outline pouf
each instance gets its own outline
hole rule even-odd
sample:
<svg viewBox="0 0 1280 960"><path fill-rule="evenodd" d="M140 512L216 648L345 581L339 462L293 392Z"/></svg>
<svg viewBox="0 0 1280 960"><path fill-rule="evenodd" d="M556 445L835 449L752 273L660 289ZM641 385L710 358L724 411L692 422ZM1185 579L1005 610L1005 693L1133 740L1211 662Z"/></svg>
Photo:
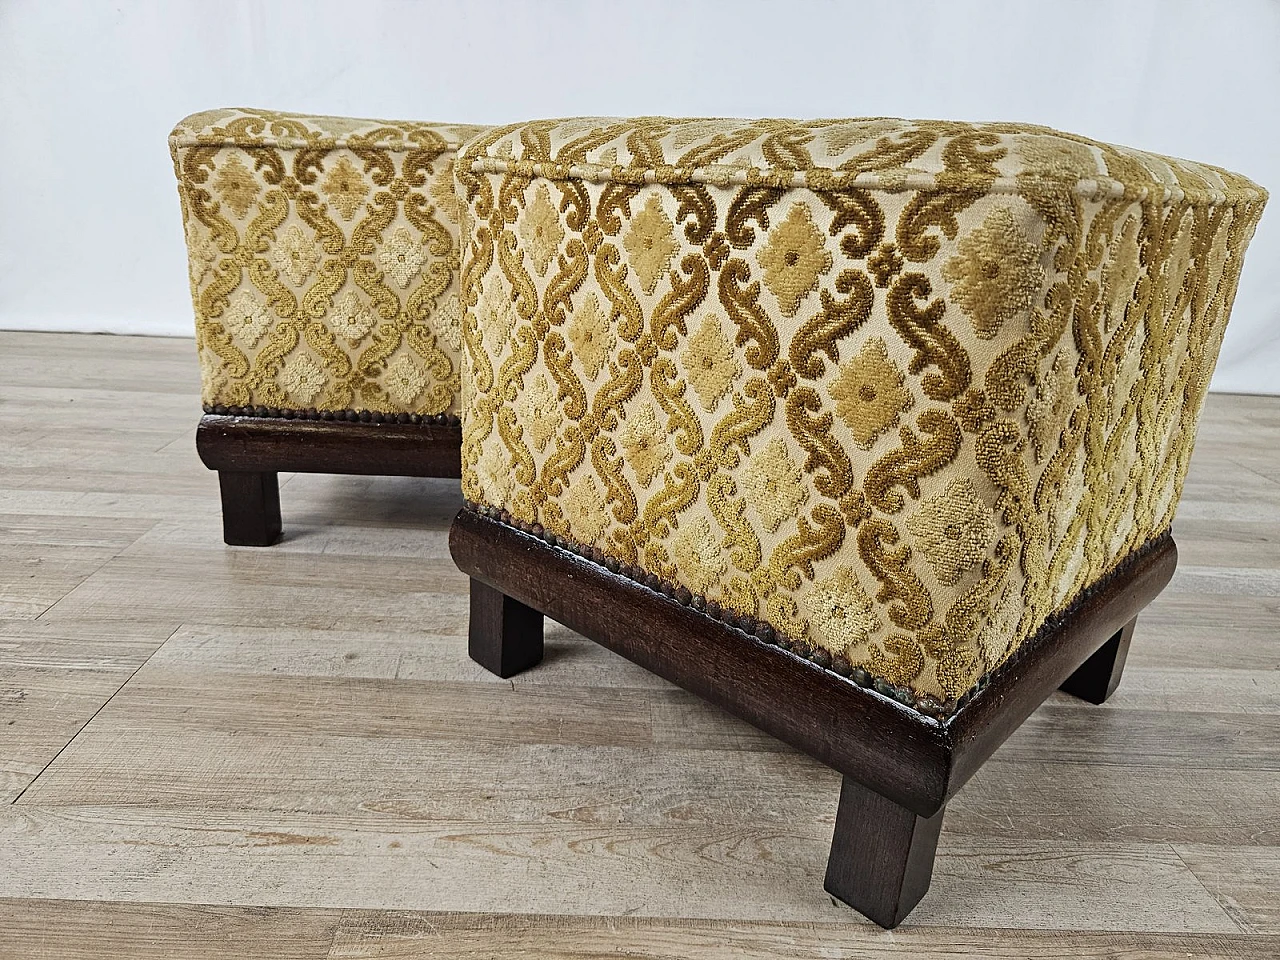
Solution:
<svg viewBox="0 0 1280 960"><path fill-rule="evenodd" d="M294 115L260 110L224 109L195 114L180 122L169 138L185 227L205 415L197 434L198 447L206 465L219 471L226 542L265 546L280 535L277 471L281 470L438 476L458 476L460 352L457 288L459 202L454 192L453 164L458 145L484 127Z"/></svg>
<svg viewBox="0 0 1280 960"><path fill-rule="evenodd" d="M453 557L472 579L471 655L504 677L539 660L544 613L795 745L845 775L825 887L885 927L898 923L926 891L945 803L1019 723L1058 686L1100 703L1116 687L1137 613L1169 580L1177 558L1169 531L1246 248L1267 195L1230 172L1025 125L868 120L582 119L538 121L491 130L467 144L456 165L465 200L461 291L464 345L462 484L469 505L451 529Z"/></svg>

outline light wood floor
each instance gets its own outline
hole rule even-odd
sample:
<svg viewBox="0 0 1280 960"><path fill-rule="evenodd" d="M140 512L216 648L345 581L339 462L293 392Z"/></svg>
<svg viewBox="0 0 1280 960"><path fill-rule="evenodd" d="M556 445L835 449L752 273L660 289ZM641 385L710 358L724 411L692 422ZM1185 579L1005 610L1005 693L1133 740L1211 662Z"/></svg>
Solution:
<svg viewBox="0 0 1280 960"><path fill-rule="evenodd" d="M461 500L455 482L294 475L281 481L287 540L273 549L230 549L221 544L216 479L198 463L192 438L199 413L193 345L181 340L3 333L0 344L0 958L170 958L639 957L1280 957L1280 399L1212 396L1175 531L1183 560L1172 585L1141 620L1123 686L1104 708L1055 694L959 795L946 815L932 890L902 929L887 935L821 891L838 790L837 775L554 624L544 665L510 683L488 676L465 657L466 581L449 562L445 531Z"/></svg>

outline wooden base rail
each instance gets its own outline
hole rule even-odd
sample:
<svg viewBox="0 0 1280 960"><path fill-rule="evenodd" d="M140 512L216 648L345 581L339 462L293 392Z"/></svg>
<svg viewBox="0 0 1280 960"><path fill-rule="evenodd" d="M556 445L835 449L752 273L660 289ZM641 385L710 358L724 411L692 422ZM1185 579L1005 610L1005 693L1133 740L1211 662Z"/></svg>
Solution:
<svg viewBox="0 0 1280 960"><path fill-rule="evenodd" d="M1166 586L1176 566L1177 550L1168 533L1148 544L1027 642L954 712L944 718L929 715L695 608L686 592L658 589L583 557L568 544L526 532L469 508L457 515L449 542L456 564L472 578L469 648L474 660L504 678L536 665L542 658L543 614L716 704L840 772L844 777L825 885L829 892L886 928L898 925L928 889L945 804L1054 689L1058 688L1098 704L1116 689L1137 615Z"/></svg>
<svg viewBox="0 0 1280 960"><path fill-rule="evenodd" d="M277 473L296 472L459 478L460 472L461 427L456 423L425 422L415 423L326 420L261 416L226 415L206 413L197 428L197 451L206 466L219 472L225 542L232 545L267 546L277 542L282 532Z"/></svg>

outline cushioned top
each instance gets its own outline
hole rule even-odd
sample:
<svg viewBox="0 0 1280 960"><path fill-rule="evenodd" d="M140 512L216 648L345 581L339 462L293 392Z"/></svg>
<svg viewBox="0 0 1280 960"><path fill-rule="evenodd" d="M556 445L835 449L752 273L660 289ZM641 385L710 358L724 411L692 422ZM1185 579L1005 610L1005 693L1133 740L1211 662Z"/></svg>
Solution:
<svg viewBox="0 0 1280 960"><path fill-rule="evenodd" d="M534 176L640 183L696 182L832 189L864 186L895 190L941 189L1025 192L1041 183L1047 188L1067 186L1083 195L1128 195L1140 201L1157 192L1162 202L1239 203L1265 199L1265 191L1245 178L1219 168L1102 143L1043 127L1021 124L907 120L888 118L808 120L678 119L649 117L542 120L496 128L463 146L460 155L474 172L517 173Z"/></svg>
<svg viewBox="0 0 1280 960"><path fill-rule="evenodd" d="M351 146L382 148L401 148L418 143L453 149L487 128L483 126L304 115L246 108L224 108L195 113L178 122L168 139L172 147L181 148L200 146L274 147L286 149L298 149L309 146L329 148Z"/></svg>

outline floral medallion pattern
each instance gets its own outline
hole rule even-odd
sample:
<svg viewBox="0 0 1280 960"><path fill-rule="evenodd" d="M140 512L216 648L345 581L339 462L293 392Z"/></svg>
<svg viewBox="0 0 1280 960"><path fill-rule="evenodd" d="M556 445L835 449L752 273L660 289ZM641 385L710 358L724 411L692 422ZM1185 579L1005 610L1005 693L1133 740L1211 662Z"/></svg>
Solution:
<svg viewBox="0 0 1280 960"><path fill-rule="evenodd" d="M652 293L661 277L665 275L673 255L678 247L673 235L673 224L656 198L652 196L632 222L622 244L629 255L628 263L635 271L643 290L647 293Z"/></svg>
<svg viewBox="0 0 1280 960"><path fill-rule="evenodd" d="M965 574L985 558L996 532L990 505L981 499L972 480L967 477L957 477L939 494L923 501L920 510L906 520L907 527L941 583L952 585L958 583Z"/></svg>
<svg viewBox="0 0 1280 960"><path fill-rule="evenodd" d="M742 474L742 487L748 501L759 513L768 532L775 532L783 522L795 518L797 510L809 497L802 470L788 452L786 444L780 436L774 436L768 443L754 452L748 459Z"/></svg>
<svg viewBox="0 0 1280 960"><path fill-rule="evenodd" d="M885 341L878 337L869 338L856 356L842 366L830 390L837 414L848 426L856 443L864 449L870 449L875 440L898 423L902 413L909 409L913 402L912 394L904 388L905 376L889 357Z"/></svg>
<svg viewBox="0 0 1280 960"><path fill-rule="evenodd" d="M321 184L322 191L344 220L350 220L370 195L371 189L356 167L348 157L344 155L339 157L328 175Z"/></svg>
<svg viewBox="0 0 1280 960"><path fill-rule="evenodd" d="M334 332L346 340L353 347L359 344L374 328L375 320L371 312L353 289L349 289L335 300L333 309L330 314L329 321Z"/></svg>
<svg viewBox="0 0 1280 960"><path fill-rule="evenodd" d="M231 298L224 312L224 327L234 340L248 348L256 347L269 328L271 321L267 306L247 291L241 291Z"/></svg>
<svg viewBox="0 0 1280 960"><path fill-rule="evenodd" d="M634 473L642 489L649 487L672 455L664 424L660 425L652 405L645 404L625 419L618 433L619 442L624 452L624 461Z"/></svg>
<svg viewBox="0 0 1280 960"><path fill-rule="evenodd" d="M831 575L817 582L804 598L803 607L815 629L814 636L819 644L834 653L843 654L867 643L870 637L883 626L870 599L858 581L856 573L850 566L843 565L836 568Z"/></svg>
<svg viewBox="0 0 1280 960"><path fill-rule="evenodd" d="M1028 313L1043 288L1044 272L1039 263L1041 252L1027 237L1011 211L1003 207L993 210L979 227L959 242L957 255L946 262L942 272L944 278L952 283L952 298L971 321L977 336L986 339L994 337L1005 322Z"/></svg>
<svg viewBox="0 0 1280 960"><path fill-rule="evenodd" d="M712 589L722 578L727 568L727 562L718 537L714 536L708 519L704 516L699 516L683 526L672 540L672 551L677 564L682 571L686 571L690 586L697 592L702 593Z"/></svg>
<svg viewBox="0 0 1280 960"><path fill-rule="evenodd" d="M802 301L810 295L816 287L820 275L830 271L833 255L826 249L823 236L815 226L808 206L797 203L791 206L785 220L772 230L758 256L758 261L764 272L763 278L766 286L775 297L783 314L789 317L796 313Z"/></svg>
<svg viewBox="0 0 1280 960"><path fill-rule="evenodd" d="M564 235L557 213L551 202L549 190L545 184L540 184L535 192L534 198L525 214L520 236L539 276L545 276L548 267Z"/></svg>
<svg viewBox="0 0 1280 960"><path fill-rule="evenodd" d="M1264 192L1240 176L1027 126L895 121L687 121L650 119L538 121L485 132L463 148L454 166L465 208L460 291L467 387L463 448L464 495L640 568L888 682L943 699L960 697L1082 592L1172 523L1206 386Z"/></svg>
<svg viewBox="0 0 1280 960"><path fill-rule="evenodd" d="M581 307L574 314L568 326L567 337L576 357L582 365L588 380L595 381L608 362L616 345L616 338L612 326L602 310L599 299L593 292L584 297Z"/></svg>
<svg viewBox="0 0 1280 960"><path fill-rule="evenodd" d="M713 410L728 392L733 382L741 373L741 367L737 360L733 347L726 337L718 320L713 314L704 318L700 327L689 338L680 360L689 382L704 409Z"/></svg>
<svg viewBox="0 0 1280 960"><path fill-rule="evenodd" d="M484 128L357 120L228 109L197 114L180 123L169 138L186 232L205 405L458 414L462 341L457 296L459 200L455 192L454 159L458 145Z"/></svg>

